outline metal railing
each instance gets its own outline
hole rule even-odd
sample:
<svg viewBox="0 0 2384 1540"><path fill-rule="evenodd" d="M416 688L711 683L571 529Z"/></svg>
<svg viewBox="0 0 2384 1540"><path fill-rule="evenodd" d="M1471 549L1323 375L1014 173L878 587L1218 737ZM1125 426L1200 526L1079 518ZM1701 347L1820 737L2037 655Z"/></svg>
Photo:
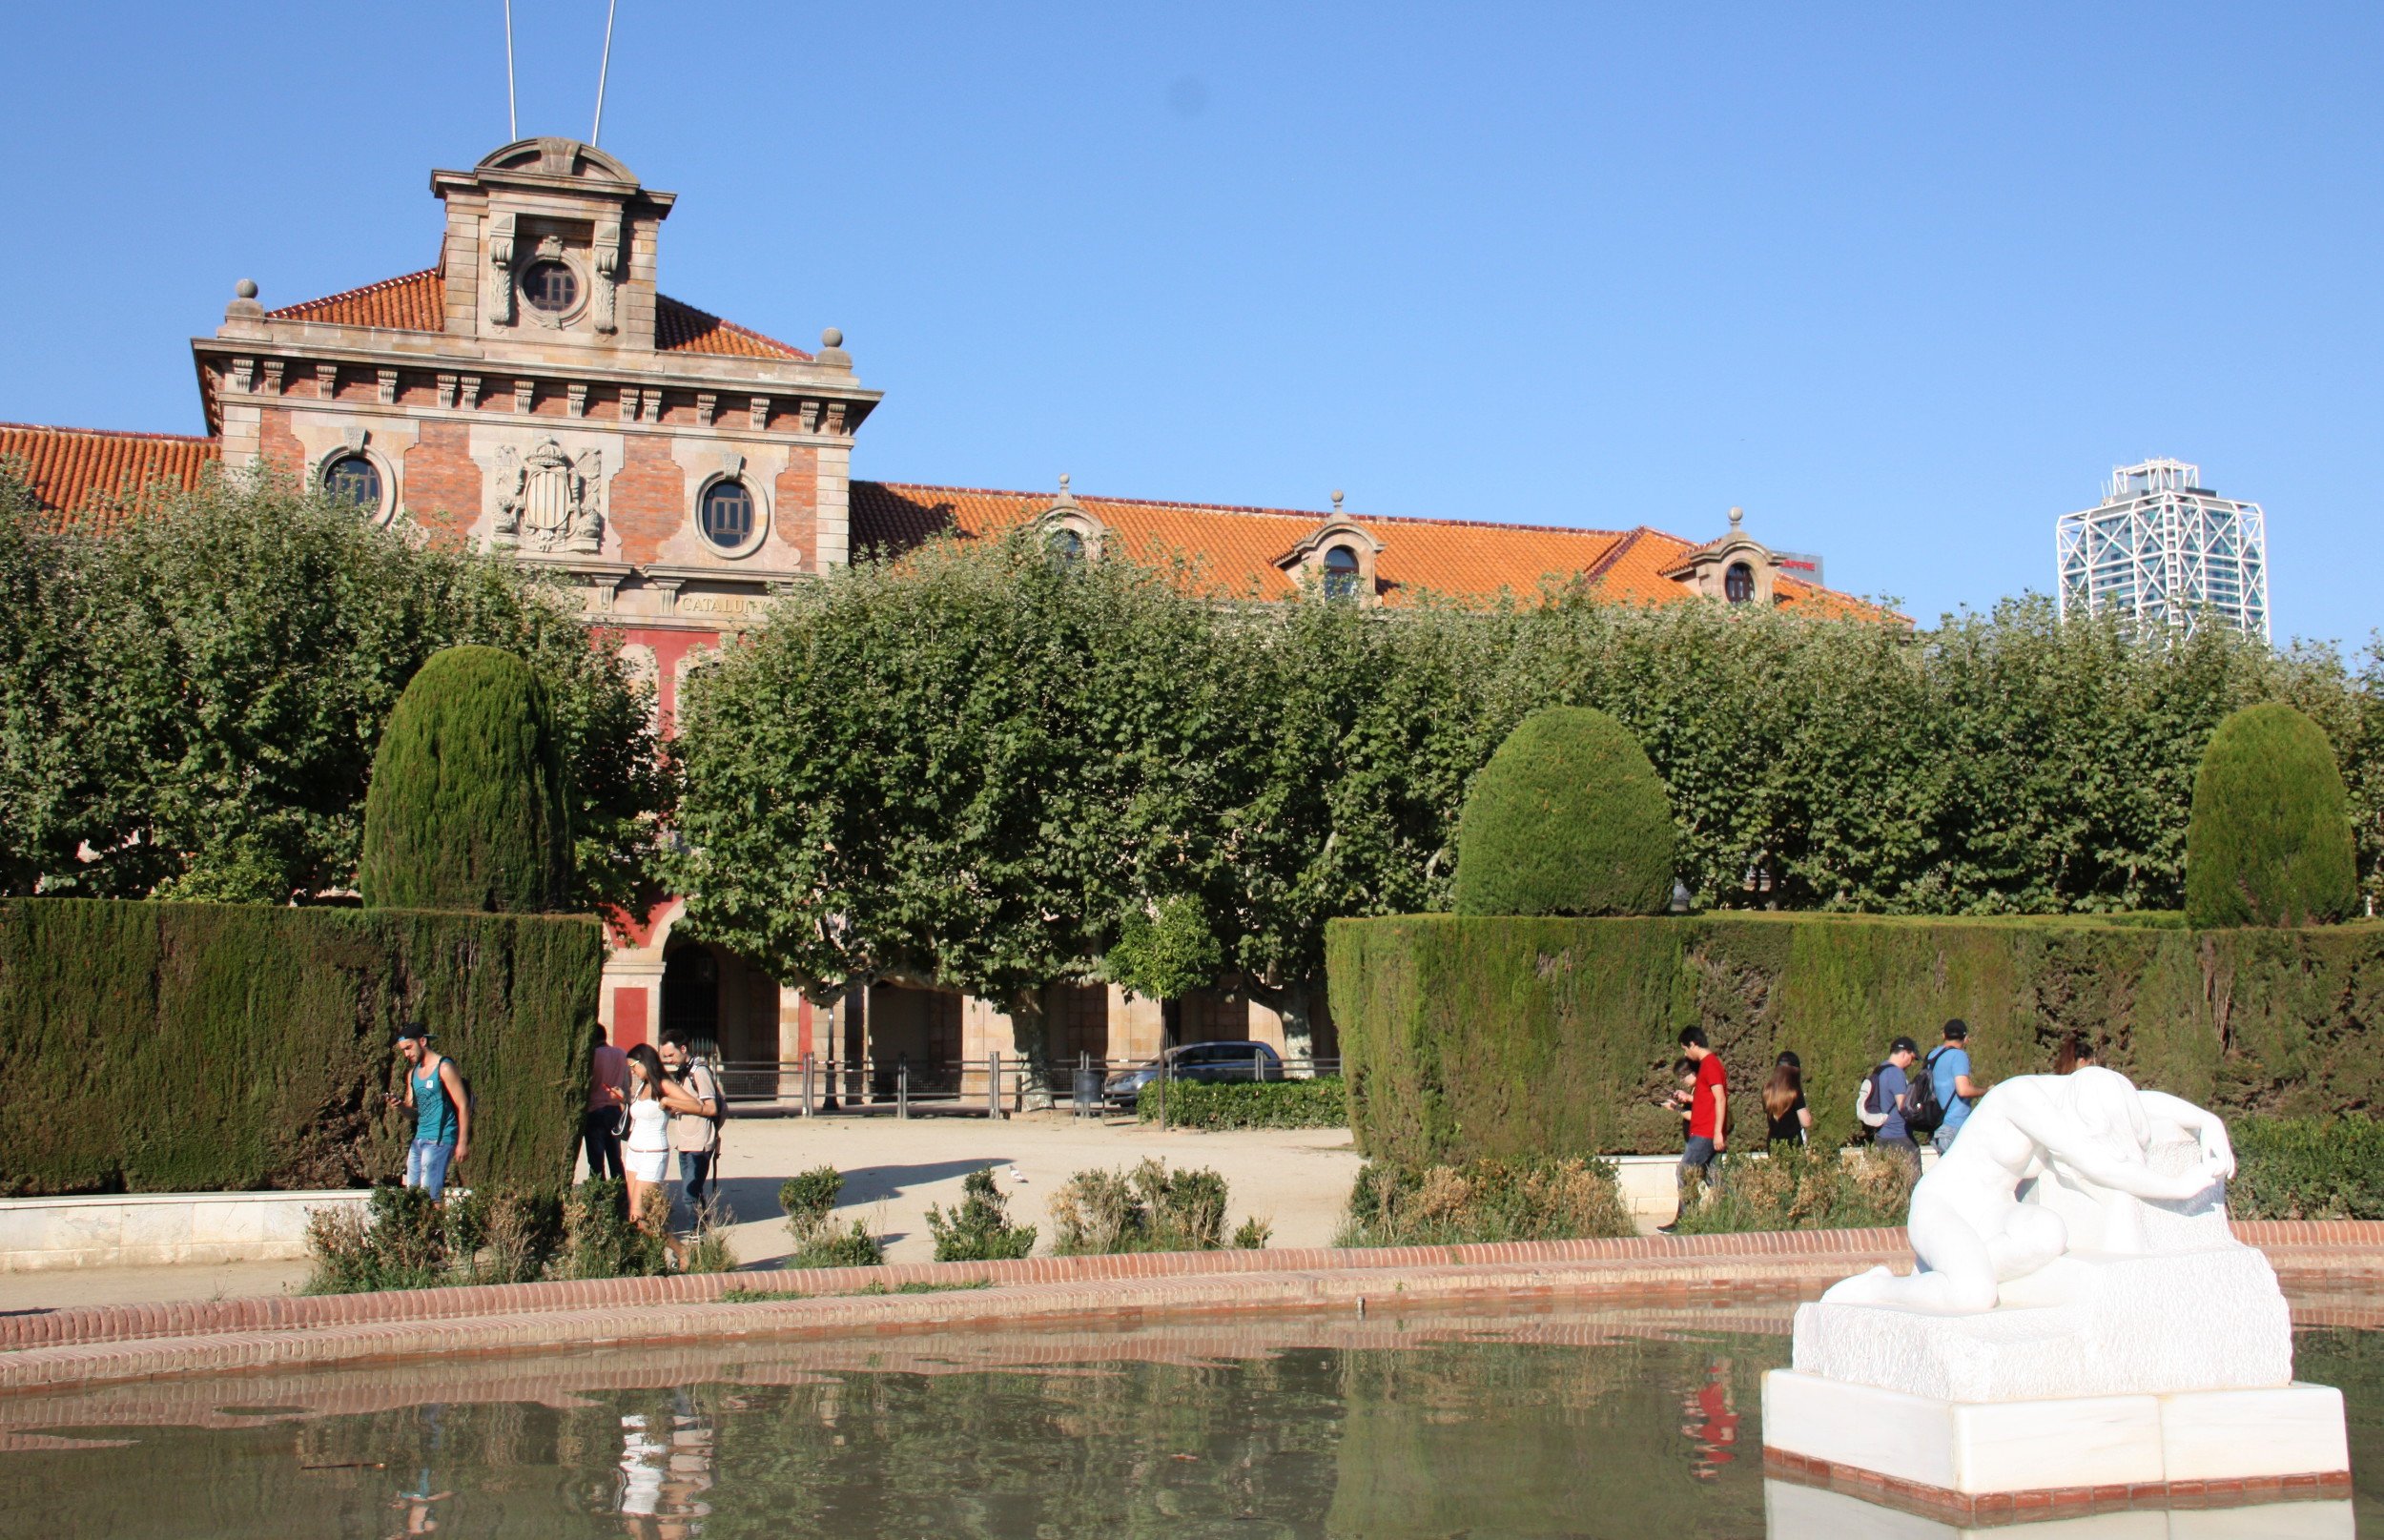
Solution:
<svg viewBox="0 0 2384 1540"><path fill-rule="evenodd" d="M1080 1118L1135 1112L1140 1092L1127 1087L1110 1088L1112 1077L1155 1068L1149 1059L1097 1059L1086 1054L1047 1065L1047 1081L1038 1088L1031 1064L1015 1055L994 1053L980 1058L914 1062L907 1055L852 1059L817 1055L786 1060L725 1060L714 1064L725 1093L739 1109L789 1113L799 1116L961 1114L1001 1119L1045 1105L1072 1110ZM1263 1066L1265 1079L1296 1079L1339 1074L1338 1058L1284 1058ZM1178 1079L1211 1081L1255 1080L1263 1077L1259 1068L1238 1074L1228 1066L1180 1067L1171 1062L1162 1067L1161 1089Z"/></svg>

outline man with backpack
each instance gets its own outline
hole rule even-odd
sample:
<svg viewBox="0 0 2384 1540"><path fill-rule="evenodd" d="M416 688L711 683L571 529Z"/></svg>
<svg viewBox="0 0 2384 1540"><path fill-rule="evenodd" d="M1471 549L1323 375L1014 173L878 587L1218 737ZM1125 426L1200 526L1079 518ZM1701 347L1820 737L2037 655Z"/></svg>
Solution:
<svg viewBox="0 0 2384 1540"><path fill-rule="evenodd" d="M1893 1040L1888 1057L1866 1078L1859 1097L1858 1112L1860 1122L1874 1130L1874 1143L1899 1160L1907 1161L1917 1173L1920 1156L1907 1118L1914 1083L1908 1072L1919 1056L1917 1044L1907 1036Z"/></svg>
<svg viewBox="0 0 2384 1540"><path fill-rule="evenodd" d="M688 1034L675 1027L663 1032L657 1052L668 1075L661 1088L661 1099L669 1116L670 1147L677 1153L681 1181L694 1222L700 1224L719 1149L721 1124L725 1119L727 1103L711 1067L691 1056Z"/></svg>
<svg viewBox="0 0 2384 1540"><path fill-rule="evenodd" d="M1971 1061L1965 1045L1969 1031L1963 1019L1947 1019L1942 1029L1943 1043L1928 1057L1927 1067L1936 1105L1942 1112L1933 1130L1933 1143L1941 1156L1948 1150L1971 1113L1971 1106L1986 1088L1972 1079ZM1926 1131L1915 1129L1928 1138Z"/></svg>

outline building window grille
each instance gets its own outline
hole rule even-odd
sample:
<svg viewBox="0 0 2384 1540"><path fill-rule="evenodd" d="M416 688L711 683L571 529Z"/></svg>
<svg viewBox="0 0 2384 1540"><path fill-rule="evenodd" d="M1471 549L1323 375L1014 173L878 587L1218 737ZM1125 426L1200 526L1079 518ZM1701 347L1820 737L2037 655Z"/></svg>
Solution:
<svg viewBox="0 0 2384 1540"><path fill-rule="evenodd" d="M354 454L339 458L325 467L322 476L323 488L333 498L352 503L365 514L377 514L381 506L382 491L379 470L367 457Z"/></svg>
<svg viewBox="0 0 2384 1540"><path fill-rule="evenodd" d="M1324 591L1326 598L1338 601L1355 600L1360 588L1360 562L1356 551L1346 545L1335 545L1326 551L1324 558Z"/></svg>
<svg viewBox="0 0 2384 1540"><path fill-rule="evenodd" d="M755 506L752 495L741 481L718 482L706 492L699 517L700 530L706 540L714 546L726 550L735 550L750 541L754 527Z"/></svg>
<svg viewBox="0 0 2384 1540"><path fill-rule="evenodd" d="M1731 604L1746 604L1754 599L1756 591L1755 572L1747 563L1735 563L1728 567L1725 574L1725 597Z"/></svg>
<svg viewBox="0 0 2384 1540"><path fill-rule="evenodd" d="M578 297L578 283L575 276L566 264L554 260L544 260L532 264L522 277L522 290L524 300L533 308L548 314L560 314L571 308Z"/></svg>

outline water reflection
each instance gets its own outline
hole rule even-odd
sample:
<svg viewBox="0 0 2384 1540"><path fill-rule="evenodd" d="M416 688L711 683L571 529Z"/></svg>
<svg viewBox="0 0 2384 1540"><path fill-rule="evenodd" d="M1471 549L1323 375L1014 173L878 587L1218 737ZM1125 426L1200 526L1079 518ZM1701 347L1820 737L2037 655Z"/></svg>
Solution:
<svg viewBox="0 0 2384 1540"><path fill-rule="evenodd" d="M1786 1362L1789 1304L1731 1308L1222 1323L1100 1332L792 1343L379 1366L311 1375L170 1382L0 1402L0 1530L49 1536L583 1536L649 1540L800 1535L939 1537L1327 1536L1340 1540L1666 1536L1666 1540L1901 1540L1960 1532L1832 1493L1765 1483L1757 1416L1761 1373ZM2304 1337L2303 1373L2346 1386L2356 1470L2384 1464L2384 1336L2346 1329ZM2300 1504L2244 1532L2194 1517L2192 1534L2349 1535L2339 1505ZM2169 1535L2168 1514L2131 1514L2136 1528L2076 1530L2077 1540ZM2013 1540L2072 1540L2067 1532L2029 1526Z"/></svg>

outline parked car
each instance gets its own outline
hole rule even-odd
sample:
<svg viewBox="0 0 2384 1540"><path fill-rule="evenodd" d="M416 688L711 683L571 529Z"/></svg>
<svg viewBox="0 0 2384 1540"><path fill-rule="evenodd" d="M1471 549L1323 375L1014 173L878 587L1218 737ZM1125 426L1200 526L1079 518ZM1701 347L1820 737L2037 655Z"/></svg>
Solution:
<svg viewBox="0 0 2384 1540"><path fill-rule="evenodd" d="M1110 1106L1135 1108L1144 1088L1161 1079L1163 1065L1170 1079L1222 1082L1280 1081L1285 1078L1282 1061L1274 1047L1264 1042L1224 1041L1189 1044L1166 1050L1161 1059L1109 1077L1102 1095Z"/></svg>

